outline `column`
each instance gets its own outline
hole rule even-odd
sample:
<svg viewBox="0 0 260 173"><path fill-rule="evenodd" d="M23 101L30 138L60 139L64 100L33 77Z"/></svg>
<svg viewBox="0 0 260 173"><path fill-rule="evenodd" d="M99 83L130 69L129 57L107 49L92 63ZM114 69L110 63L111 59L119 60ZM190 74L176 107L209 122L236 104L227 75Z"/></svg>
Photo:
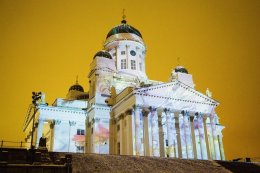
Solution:
<svg viewBox="0 0 260 173"><path fill-rule="evenodd" d="M59 151L60 147L59 149L60 145L59 147L60 143L60 141L59 141L57 136L58 134L57 133L59 126L61 122L60 120L53 120L54 126L53 130L54 129L53 135L54 133L53 137L54 135L53 146L53 151Z"/></svg>
<svg viewBox="0 0 260 173"><path fill-rule="evenodd" d="M210 155L209 144L208 134L207 130L207 126L206 122L207 120L207 116L203 116L203 126L205 139L207 154L207 158L210 159L211 159Z"/></svg>
<svg viewBox="0 0 260 173"><path fill-rule="evenodd" d="M209 123L206 123L208 136L209 147L210 155L210 159L215 160L215 148L213 139L213 135L212 122L211 117L208 117L206 121L207 122Z"/></svg>
<svg viewBox="0 0 260 173"><path fill-rule="evenodd" d="M50 151L53 151L54 135L54 125L55 125L53 121L49 124L50 128Z"/></svg>
<svg viewBox="0 0 260 173"><path fill-rule="evenodd" d="M223 135L218 135L219 149L220 147L221 160L225 160L225 156L224 152L223 141L222 142Z"/></svg>
<svg viewBox="0 0 260 173"><path fill-rule="evenodd" d="M205 137L204 130L203 122L203 118L201 114L198 114L198 124L199 138L201 151L201 155L203 160L207 160L208 158L207 149Z"/></svg>
<svg viewBox="0 0 260 173"><path fill-rule="evenodd" d="M72 139L74 134L78 133L77 132L75 133L75 128L76 122L74 121L69 121L69 135L68 148L68 152L76 152L76 149L74 145L73 147Z"/></svg>
<svg viewBox="0 0 260 173"><path fill-rule="evenodd" d="M169 157L175 157L174 150L174 131L175 131L174 127L173 120L171 116L172 116L169 110L166 110L165 112L166 116L166 120L167 132L168 148L168 151Z"/></svg>
<svg viewBox="0 0 260 173"><path fill-rule="evenodd" d="M135 113L135 109L133 106L132 111L131 117L133 118L131 118L132 130L131 128L132 132L132 139L133 139L132 143L133 155L136 155L136 133L135 118L136 120L135 116L136 118Z"/></svg>
<svg viewBox="0 0 260 173"><path fill-rule="evenodd" d="M173 136L173 152L174 156L173 157L177 158L178 156L178 148L177 133L175 123L175 116L174 112L170 111L171 128L171 129Z"/></svg>
<svg viewBox="0 0 260 173"><path fill-rule="evenodd" d="M202 159L202 148L200 135L199 130L200 127L198 119L198 113L195 113L193 121L194 127L195 142L196 148L196 153L197 159Z"/></svg>
<svg viewBox="0 0 260 173"><path fill-rule="evenodd" d="M39 145L39 141L42 136L43 130L44 120L40 119L38 121L37 131L37 135L36 146L38 149Z"/></svg>
<svg viewBox="0 0 260 173"><path fill-rule="evenodd" d="M129 110L125 112L126 116L126 118L125 116L127 127L126 132L125 136L126 134L126 155L133 155L133 137L132 130L133 132L132 127L133 129L132 124L132 110Z"/></svg>
<svg viewBox="0 0 260 173"><path fill-rule="evenodd" d="M109 136L109 153L112 154L117 154L116 151L116 144L117 146L116 139L117 141L116 136L117 138L116 133L116 118L115 120L114 115L110 115L113 117L111 119L110 117ZM89 145L88 144L89 148L88 146L89 153L91 150L91 144L92 146L91 137L91 124L89 121L88 126L88 130L89 128L88 132L89 131L87 136L88 136L87 141Z"/></svg>
<svg viewBox="0 0 260 173"><path fill-rule="evenodd" d="M179 115L179 126L180 130L181 146L182 158L188 158L187 146L186 135L186 131L185 133L186 127L185 129L186 124L185 126L184 114L182 113L180 114Z"/></svg>
<svg viewBox="0 0 260 173"><path fill-rule="evenodd" d="M194 116L190 116L190 121L191 131L192 139L193 151L193 155L194 157L192 158L197 159L197 155L196 142L195 132L194 121Z"/></svg>
<svg viewBox="0 0 260 173"><path fill-rule="evenodd" d="M140 107L135 107L135 129L136 137L135 135L136 145L136 155L142 156L144 155L143 140L143 117L142 112Z"/></svg>
<svg viewBox="0 0 260 173"><path fill-rule="evenodd" d="M162 121L162 114L161 110L158 114L158 120L159 134L159 139L160 151L160 155L161 157L165 157L165 153L164 142L164 135Z"/></svg>
<svg viewBox="0 0 260 173"><path fill-rule="evenodd" d="M177 148L178 148L177 150L178 154L178 158L182 158L182 150L181 139L180 124L179 117L179 113L174 113L175 122L175 126L177 141Z"/></svg>
<svg viewBox="0 0 260 173"><path fill-rule="evenodd" d="M220 160L221 160L220 151L219 145L218 138L216 130L216 123L215 119L218 117L214 114L212 114L210 118L211 118L211 126L213 139L213 143L215 152L215 158L213 159Z"/></svg>
<svg viewBox="0 0 260 173"><path fill-rule="evenodd" d="M158 156L156 157L160 156L160 152L158 151L160 151L159 136L158 120L158 116L156 108L150 108L151 112L151 122L152 138L152 156Z"/></svg>
<svg viewBox="0 0 260 173"><path fill-rule="evenodd" d="M119 142L120 140L120 155L121 155L125 154L124 147L125 143L124 138L124 116L122 113L119 117L119 123L120 129L119 134L120 138Z"/></svg>
<svg viewBox="0 0 260 173"><path fill-rule="evenodd" d="M192 159L190 158L194 158L193 155L193 151L192 138L191 134L190 121L188 111L185 111L184 114L184 126L185 132L186 146L187 158Z"/></svg>
<svg viewBox="0 0 260 173"><path fill-rule="evenodd" d="M149 141L149 136L148 121L148 116L149 112L144 110L143 111L142 115L143 113L143 137L144 141L143 139L144 143L144 155L146 156L150 156Z"/></svg>
<svg viewBox="0 0 260 173"><path fill-rule="evenodd" d="M162 113L162 122L163 136L163 141L162 139L163 145L164 146L163 149L164 154L163 157L167 157L166 148L168 147L166 146L168 141L167 138L167 134L168 136L167 132L166 119L166 115L164 111Z"/></svg>
<svg viewBox="0 0 260 173"><path fill-rule="evenodd" d="M152 125L152 115L150 110L149 109L148 116L148 128L149 142L148 140L149 144L149 156L153 156L153 152L152 137L152 130L153 132Z"/></svg>

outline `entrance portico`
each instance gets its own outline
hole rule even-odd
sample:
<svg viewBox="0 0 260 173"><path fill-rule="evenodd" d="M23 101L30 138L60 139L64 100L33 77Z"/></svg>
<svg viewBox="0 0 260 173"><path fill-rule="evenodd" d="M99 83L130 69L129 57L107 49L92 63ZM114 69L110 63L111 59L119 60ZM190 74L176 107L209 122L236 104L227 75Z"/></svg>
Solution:
<svg viewBox="0 0 260 173"><path fill-rule="evenodd" d="M111 118L115 119L115 124L118 128L114 135L115 139L120 145L110 146L115 150L111 150L112 154L150 156L171 157L194 159L203 159L222 160L224 153L220 139L223 126L216 123L218 118L214 111L215 107L219 104L216 101L206 96L199 93L193 89L186 86L177 80L176 82L169 83L151 87L132 90L125 97L124 101L120 100L112 107L113 115ZM131 150L124 149L122 145L131 146ZM182 93L182 96L175 94L178 93ZM123 149L118 150L118 146ZM132 128L128 128L130 124Z"/></svg>

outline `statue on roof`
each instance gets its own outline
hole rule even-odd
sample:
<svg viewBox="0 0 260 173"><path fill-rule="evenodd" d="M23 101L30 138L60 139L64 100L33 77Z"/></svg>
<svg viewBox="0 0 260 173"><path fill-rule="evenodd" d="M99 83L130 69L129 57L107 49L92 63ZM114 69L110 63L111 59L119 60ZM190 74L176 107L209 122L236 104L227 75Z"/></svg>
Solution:
<svg viewBox="0 0 260 173"><path fill-rule="evenodd" d="M212 97L212 93L207 87L206 91L206 95L209 97Z"/></svg>

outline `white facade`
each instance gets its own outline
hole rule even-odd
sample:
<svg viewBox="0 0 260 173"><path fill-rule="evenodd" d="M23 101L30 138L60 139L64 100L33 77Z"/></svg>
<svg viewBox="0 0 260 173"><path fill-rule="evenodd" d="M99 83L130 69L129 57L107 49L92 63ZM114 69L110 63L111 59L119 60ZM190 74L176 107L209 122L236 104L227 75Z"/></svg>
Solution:
<svg viewBox="0 0 260 173"><path fill-rule="evenodd" d="M53 151L65 151L71 152L84 151L89 153L133 155L150 156L171 157L195 159L208 159L225 160L222 139L222 132L223 126L219 124L218 117L215 112L215 108L219 103L215 100L211 98L211 93L206 96L194 89L195 87L192 77L184 67L178 66L170 73L170 82L165 82L149 80L146 74L145 60L146 48L140 32L128 24L123 20L121 24L115 27L108 33L107 38L104 44L104 50L97 52L90 65L89 80L89 92L85 93L83 88L77 84L71 87L66 99L57 99L53 106L39 105L36 115L36 136L37 142L43 131L50 131L43 134L47 136L49 149ZM28 117L23 130L28 133L27 140L30 140L32 123L32 119ZM78 137L76 141L74 136L79 129L84 130L85 137Z"/></svg>
<svg viewBox="0 0 260 173"><path fill-rule="evenodd" d="M40 138L44 136L47 140L46 146L49 151L68 152L84 152L85 148L85 124L86 114L84 110L87 106L87 102L84 100L71 100L68 98L64 99L60 98L57 98L52 106L48 106L43 100L39 103L38 103L36 107L32 104L29 107L26 117L23 130L26 134L25 141L30 142L32 139L32 133L33 135L33 146L38 147ZM82 95L80 92L71 90L68 95L72 98L76 96L78 97ZM28 143L28 148L30 147L29 143ZM31 130L33 126L34 130ZM34 126L32 125L34 121Z"/></svg>

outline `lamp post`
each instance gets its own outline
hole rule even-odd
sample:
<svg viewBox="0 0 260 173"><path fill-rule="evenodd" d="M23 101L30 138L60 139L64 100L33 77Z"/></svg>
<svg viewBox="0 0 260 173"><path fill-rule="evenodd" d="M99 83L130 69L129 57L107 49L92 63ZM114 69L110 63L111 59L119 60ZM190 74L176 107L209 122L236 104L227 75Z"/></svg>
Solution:
<svg viewBox="0 0 260 173"><path fill-rule="evenodd" d="M41 98L42 93L40 92L36 93L38 92L32 92L32 103L34 107L33 117L32 130L31 143L30 148L33 149L34 149L35 146L33 144L34 130L35 130L34 126L35 122L35 115L37 111L38 102L39 98L40 100Z"/></svg>

